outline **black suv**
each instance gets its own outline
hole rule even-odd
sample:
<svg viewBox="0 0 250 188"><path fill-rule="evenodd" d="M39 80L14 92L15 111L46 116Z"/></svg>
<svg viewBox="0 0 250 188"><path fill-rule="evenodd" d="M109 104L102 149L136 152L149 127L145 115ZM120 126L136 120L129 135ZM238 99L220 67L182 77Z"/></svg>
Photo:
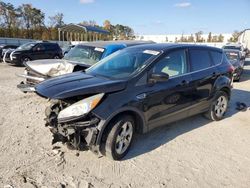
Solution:
<svg viewBox="0 0 250 188"><path fill-rule="evenodd" d="M135 132L140 133L145 133L157 127L197 114L204 113L206 117L212 120L221 120L226 112L231 93L232 79L234 69L221 49L204 46L173 44L150 44L126 48L111 55L84 71L77 72L51 79L37 85L36 90L37 94L43 97L52 99L51 106L46 109L46 124L50 129L54 136L53 143L60 141L68 145L77 149L88 146L93 152L109 156L113 159L118 160L124 157L128 151Z"/></svg>
<svg viewBox="0 0 250 188"><path fill-rule="evenodd" d="M22 65L26 62L31 60L44 59L58 59L63 57L62 50L57 43L43 42L32 42L22 45L15 50L13 51L6 52L5 57L5 62L14 64L18 65Z"/></svg>

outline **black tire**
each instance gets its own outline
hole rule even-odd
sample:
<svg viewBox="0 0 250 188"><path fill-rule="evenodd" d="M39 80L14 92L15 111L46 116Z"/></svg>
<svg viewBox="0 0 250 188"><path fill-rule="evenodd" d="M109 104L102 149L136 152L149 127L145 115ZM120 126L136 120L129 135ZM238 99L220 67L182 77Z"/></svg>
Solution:
<svg viewBox="0 0 250 188"><path fill-rule="evenodd" d="M212 102L208 111L204 114L206 118L210 119L208 120L218 121L224 118L224 116L227 110L229 101L229 97L227 93L223 91L218 91L215 96ZM218 102L219 98L220 99L222 98L226 99L226 101L225 112L222 111L222 116L218 116L217 114L218 114L219 109L216 110L216 106Z"/></svg>
<svg viewBox="0 0 250 188"><path fill-rule="evenodd" d="M240 74L235 80L234 78L234 82L240 82Z"/></svg>
<svg viewBox="0 0 250 188"><path fill-rule="evenodd" d="M133 140L133 136L135 131L135 123L134 119L131 116L127 115L123 115L125 116L120 116L108 125L108 127L110 127L109 131L107 133L105 144L105 155L110 158L114 160L121 160L128 152L130 148L131 144ZM124 136L117 144L118 135L121 139L122 136L121 135L124 129L124 127L126 123L130 123L126 125L129 127L131 127L126 131L130 132L130 128L132 130L132 134L130 137ZM118 146L119 148L120 144L120 143L124 143L121 145L125 147L121 150L121 153L117 152L120 149L116 147ZM125 144L125 142L127 143L129 144Z"/></svg>
<svg viewBox="0 0 250 188"><path fill-rule="evenodd" d="M59 59L61 58L57 55L55 55L53 59Z"/></svg>
<svg viewBox="0 0 250 188"><path fill-rule="evenodd" d="M29 57L22 57L21 60L21 66L24 66L25 63L31 60Z"/></svg>

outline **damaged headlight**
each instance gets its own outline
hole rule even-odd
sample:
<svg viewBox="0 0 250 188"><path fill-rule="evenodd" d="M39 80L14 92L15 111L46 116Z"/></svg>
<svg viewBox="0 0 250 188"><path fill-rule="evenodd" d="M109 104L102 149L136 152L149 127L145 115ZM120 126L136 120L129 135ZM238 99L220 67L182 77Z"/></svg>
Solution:
<svg viewBox="0 0 250 188"><path fill-rule="evenodd" d="M88 113L96 107L101 100L104 95L104 93L100 93L84 99L77 102L61 111L60 112L58 115L58 119L59 121L66 118L72 119L76 118L80 116L82 116Z"/></svg>

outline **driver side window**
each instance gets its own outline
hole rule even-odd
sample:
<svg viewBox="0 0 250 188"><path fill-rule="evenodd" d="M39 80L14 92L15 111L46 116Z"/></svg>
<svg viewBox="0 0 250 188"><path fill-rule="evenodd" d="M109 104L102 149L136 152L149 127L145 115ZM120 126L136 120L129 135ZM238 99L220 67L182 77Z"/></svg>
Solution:
<svg viewBox="0 0 250 188"><path fill-rule="evenodd" d="M40 44L39 44L34 47L36 51L41 51L45 50L45 49L44 45Z"/></svg>
<svg viewBox="0 0 250 188"><path fill-rule="evenodd" d="M187 65L186 58L185 49L180 49L182 50L178 50L167 53L164 57L157 62L153 68L153 73L165 73L169 75L169 77L171 77L181 75L185 73L187 73Z"/></svg>

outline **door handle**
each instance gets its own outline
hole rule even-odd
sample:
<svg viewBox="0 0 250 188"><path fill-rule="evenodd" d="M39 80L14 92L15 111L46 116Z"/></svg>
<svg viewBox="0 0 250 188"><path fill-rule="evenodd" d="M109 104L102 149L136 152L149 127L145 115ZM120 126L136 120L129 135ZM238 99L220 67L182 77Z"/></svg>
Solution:
<svg viewBox="0 0 250 188"><path fill-rule="evenodd" d="M185 86L189 84L189 81L185 80L183 80L180 85L183 86Z"/></svg>

